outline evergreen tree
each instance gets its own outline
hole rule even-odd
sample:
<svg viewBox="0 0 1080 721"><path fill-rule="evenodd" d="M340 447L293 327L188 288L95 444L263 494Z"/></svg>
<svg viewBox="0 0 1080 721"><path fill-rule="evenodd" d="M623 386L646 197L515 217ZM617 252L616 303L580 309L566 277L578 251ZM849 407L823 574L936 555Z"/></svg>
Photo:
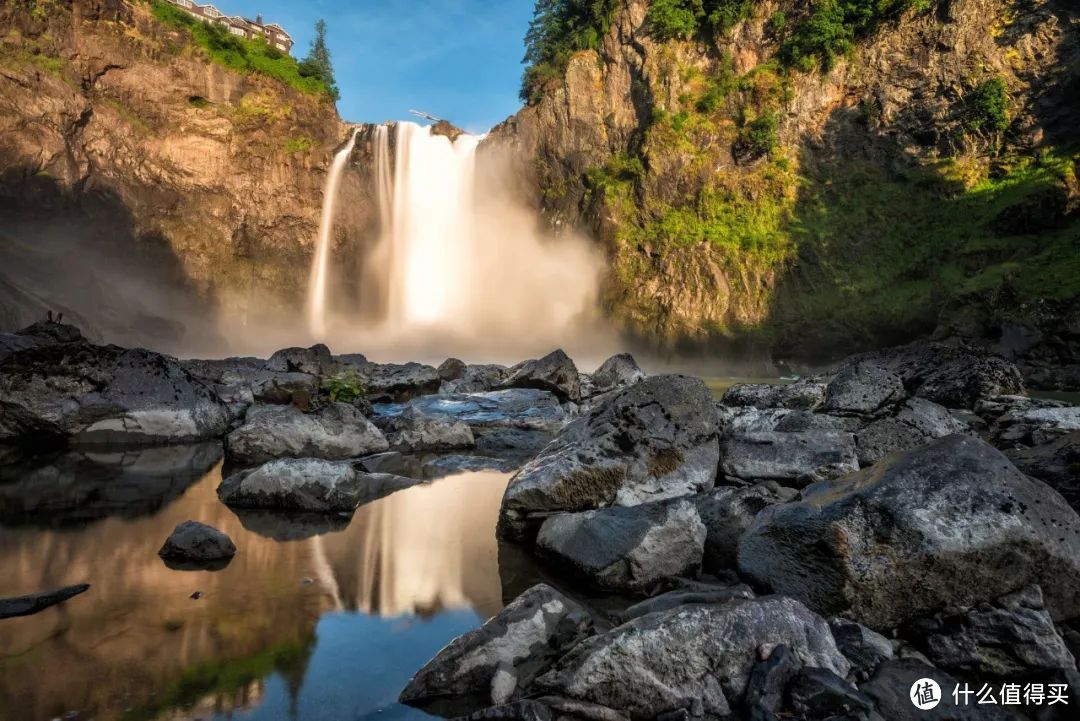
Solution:
<svg viewBox="0 0 1080 721"><path fill-rule="evenodd" d="M315 25L316 36L311 45L309 53L299 64L299 72L301 76L318 78L326 87L328 93L336 102L340 97L340 92L336 84L330 54L326 42L326 22L321 18Z"/></svg>

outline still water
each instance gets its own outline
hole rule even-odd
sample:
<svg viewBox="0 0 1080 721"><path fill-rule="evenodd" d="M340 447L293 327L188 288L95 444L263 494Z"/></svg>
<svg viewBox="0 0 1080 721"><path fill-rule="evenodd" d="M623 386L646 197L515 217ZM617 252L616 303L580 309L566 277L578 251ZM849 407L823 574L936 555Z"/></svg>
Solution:
<svg viewBox="0 0 1080 721"><path fill-rule="evenodd" d="M464 473L401 491L358 509L352 520L236 514L216 499L221 470L217 446L195 446L119 454L68 454L30 464L4 463L0 476L0 596L15 596L87 581L89 592L34 616L0 621L0 721L33 721L57 718L136 721L205 719L325 721L424 718L425 713L396 704L396 697L411 675L451 639L480 624L503 606L494 523L509 474L489 472ZM155 554L175 524L191 519L209 523L230 535L239 550L230 564L220 572L169 570Z"/></svg>

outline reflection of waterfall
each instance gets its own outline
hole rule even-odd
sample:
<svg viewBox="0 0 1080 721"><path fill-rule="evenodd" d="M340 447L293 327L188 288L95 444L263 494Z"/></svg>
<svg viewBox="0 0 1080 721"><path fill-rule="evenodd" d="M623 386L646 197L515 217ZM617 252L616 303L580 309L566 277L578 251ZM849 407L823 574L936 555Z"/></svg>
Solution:
<svg viewBox="0 0 1080 721"><path fill-rule="evenodd" d="M330 168L325 186L318 239L313 261L309 286L308 309L309 328L313 336L320 339L324 338L326 333L326 302L328 269L337 192L341 176L355 144L357 131L354 131L346 145L335 155Z"/></svg>

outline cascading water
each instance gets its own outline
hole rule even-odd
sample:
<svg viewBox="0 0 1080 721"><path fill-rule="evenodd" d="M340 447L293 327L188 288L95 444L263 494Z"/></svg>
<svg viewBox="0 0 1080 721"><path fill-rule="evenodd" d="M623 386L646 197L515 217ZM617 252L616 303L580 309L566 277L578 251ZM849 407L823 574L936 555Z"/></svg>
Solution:
<svg viewBox="0 0 1080 721"><path fill-rule="evenodd" d="M571 347L586 337L595 345L597 326L582 330L593 319L601 261L588 243L574 236L551 238L539 233L536 214L511 201L503 191L506 178L484 178L486 191L479 194L477 153L482 137L464 133L453 139L411 122L374 126L368 134L372 186L377 196L380 227L376 244L367 251L361 275L360 312L340 312L333 317L333 343L357 342L365 352L387 357L415 359L449 353L465 357L509 359L562 346ZM326 300L329 241L323 242L334 208L325 199L319 248L313 268L311 330L314 337L326 338L328 309ZM326 193L337 191L333 172Z"/></svg>
<svg viewBox="0 0 1080 721"><path fill-rule="evenodd" d="M326 337L326 302L328 269L336 201L341 177L355 145L358 129L352 133L348 142L335 156L331 164L325 186L319 231L309 284L308 313L309 328L313 336L321 341Z"/></svg>

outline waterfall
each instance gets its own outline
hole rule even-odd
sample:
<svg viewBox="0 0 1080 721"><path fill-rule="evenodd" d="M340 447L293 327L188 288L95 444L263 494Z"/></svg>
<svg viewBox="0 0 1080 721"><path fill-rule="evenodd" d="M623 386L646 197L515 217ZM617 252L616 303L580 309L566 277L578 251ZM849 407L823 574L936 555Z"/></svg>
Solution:
<svg viewBox="0 0 1080 721"><path fill-rule="evenodd" d="M337 193L341 177L355 144L358 130L355 130L346 144L335 156L330 167L324 190L319 232L309 285L308 312L309 329L313 337L320 340L326 339L326 301L329 258Z"/></svg>

